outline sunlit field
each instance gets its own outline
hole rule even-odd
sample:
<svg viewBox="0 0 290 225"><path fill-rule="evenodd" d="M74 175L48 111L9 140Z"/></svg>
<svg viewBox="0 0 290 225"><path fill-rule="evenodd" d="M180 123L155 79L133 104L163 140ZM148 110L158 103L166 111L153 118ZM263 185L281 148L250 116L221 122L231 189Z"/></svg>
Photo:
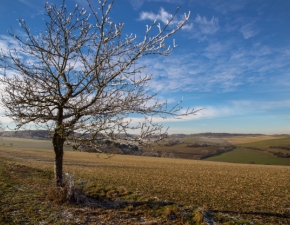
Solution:
<svg viewBox="0 0 290 225"><path fill-rule="evenodd" d="M51 140L41 140L24 138L8 137L0 137L0 148L1 146L3 147L7 146L14 147L28 148L37 149L42 149L51 150L53 146ZM64 149L66 150L70 150L73 149L69 146L64 146Z"/></svg>
<svg viewBox="0 0 290 225"><path fill-rule="evenodd" d="M283 165L290 166L290 158L283 157L285 158L274 156L272 152L280 152L283 154L290 154L289 150L278 147L281 146L290 146L290 136L258 136L254 137L237 137L227 138L227 142L228 141L238 146L232 151L204 159L207 161L214 161L223 162L240 163L255 164L278 165ZM279 146L275 147L272 146Z"/></svg>
<svg viewBox="0 0 290 225"><path fill-rule="evenodd" d="M107 185L124 187L129 190L142 192L142 193L183 204L195 205L213 210L246 213L252 212L264 214L289 214L290 206L290 167L284 166L251 165L187 160L132 156L116 155L110 158L105 155L99 155L92 153L66 151L64 158L64 171L75 174L76 180L90 183L91 182ZM11 147L7 146L0 148L1 158L12 160L19 163L46 170L53 170L53 150L38 150L34 149Z"/></svg>
<svg viewBox="0 0 290 225"><path fill-rule="evenodd" d="M228 137L224 138L223 139L235 145L240 144L250 143L264 141L278 139L289 138L289 135L259 135L245 136L241 135L241 136Z"/></svg>

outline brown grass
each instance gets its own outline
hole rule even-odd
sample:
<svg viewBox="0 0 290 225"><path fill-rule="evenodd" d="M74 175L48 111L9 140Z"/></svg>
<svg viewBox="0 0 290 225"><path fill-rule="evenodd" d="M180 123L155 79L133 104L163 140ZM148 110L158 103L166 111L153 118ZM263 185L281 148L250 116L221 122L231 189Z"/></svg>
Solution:
<svg viewBox="0 0 290 225"><path fill-rule="evenodd" d="M254 136L237 136L222 138L225 140L234 145L241 144L250 143L255 142L268 140L279 139L289 137L289 135L256 135L258 136L252 135Z"/></svg>
<svg viewBox="0 0 290 225"><path fill-rule="evenodd" d="M57 187L53 185L48 189L46 197L47 200L53 202L57 204L62 204L66 202L67 202L67 196L68 190L66 188L62 187Z"/></svg>
<svg viewBox="0 0 290 225"><path fill-rule="evenodd" d="M109 159L104 156L97 157L95 153L65 152L64 171L75 174L75 177L80 181L91 182L108 186L122 187L133 192L138 191L142 193L179 203L205 207L212 210L237 213L241 214L276 215L283 217L289 215L290 201L289 181L290 167L280 166L247 165L175 159L170 159L117 155ZM2 149L0 151L2 158L9 158L21 163L32 166L36 168L48 169L52 170L53 166L53 151L10 148Z"/></svg>

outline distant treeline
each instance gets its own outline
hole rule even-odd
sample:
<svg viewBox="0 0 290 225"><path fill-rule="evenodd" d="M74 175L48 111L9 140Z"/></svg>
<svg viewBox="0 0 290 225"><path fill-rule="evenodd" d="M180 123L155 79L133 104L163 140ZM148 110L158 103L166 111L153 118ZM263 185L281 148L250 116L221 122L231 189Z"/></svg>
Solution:
<svg viewBox="0 0 290 225"><path fill-rule="evenodd" d="M250 134L234 133L213 133L209 132L207 133L202 133L192 135L195 136L212 137L227 137L242 136L260 136L264 134Z"/></svg>
<svg viewBox="0 0 290 225"><path fill-rule="evenodd" d="M290 146L289 145L287 146L270 146L270 148L281 149L290 151Z"/></svg>
<svg viewBox="0 0 290 225"><path fill-rule="evenodd" d="M213 152L209 153L211 152L207 153L209 154L203 155L199 158L202 159L203 159L214 156L227 152L234 150L236 147L237 146L228 146L226 147L222 147Z"/></svg>
<svg viewBox="0 0 290 225"><path fill-rule="evenodd" d="M277 152L269 151L269 152L278 157L283 158L290 158L290 154L289 153Z"/></svg>
<svg viewBox="0 0 290 225"><path fill-rule="evenodd" d="M272 151L268 151L268 150L257 147L252 147L248 146L250 147L244 147L244 148L252 150L255 150L268 152L278 157L283 158L290 158L290 153L284 153L279 151L279 152ZM271 146L268 148L276 149L280 149L290 151L290 146L288 145L286 146Z"/></svg>

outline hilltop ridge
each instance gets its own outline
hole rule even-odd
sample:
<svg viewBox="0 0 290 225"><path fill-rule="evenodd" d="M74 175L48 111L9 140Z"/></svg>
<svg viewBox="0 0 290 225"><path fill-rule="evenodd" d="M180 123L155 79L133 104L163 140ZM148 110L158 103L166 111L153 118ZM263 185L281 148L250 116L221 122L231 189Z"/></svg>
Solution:
<svg viewBox="0 0 290 225"><path fill-rule="evenodd" d="M20 130L18 131L2 131L0 132L0 136L5 137L10 137L25 138L43 140L48 140L50 139L50 135L48 131L46 130ZM203 136L204 137L209 137L220 138L238 136L260 136L265 134L242 133L227 133L223 132L219 133L215 132L205 132L203 133L199 133L185 134L181 133L177 134L170 134L169 133L168 138L178 138ZM131 135L134 136L134 134Z"/></svg>

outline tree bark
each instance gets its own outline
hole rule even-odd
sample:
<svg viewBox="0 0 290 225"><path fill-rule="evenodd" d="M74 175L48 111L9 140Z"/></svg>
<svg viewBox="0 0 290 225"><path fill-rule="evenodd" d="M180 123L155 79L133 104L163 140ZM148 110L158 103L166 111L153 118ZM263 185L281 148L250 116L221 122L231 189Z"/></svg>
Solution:
<svg viewBox="0 0 290 225"><path fill-rule="evenodd" d="M55 155L55 159L54 172L55 176L56 186L62 186L63 184L63 179L62 175L63 171L63 153L64 155L63 149L64 141L65 141L61 136L61 135L56 132L55 132L53 136L53 141L52 139Z"/></svg>

